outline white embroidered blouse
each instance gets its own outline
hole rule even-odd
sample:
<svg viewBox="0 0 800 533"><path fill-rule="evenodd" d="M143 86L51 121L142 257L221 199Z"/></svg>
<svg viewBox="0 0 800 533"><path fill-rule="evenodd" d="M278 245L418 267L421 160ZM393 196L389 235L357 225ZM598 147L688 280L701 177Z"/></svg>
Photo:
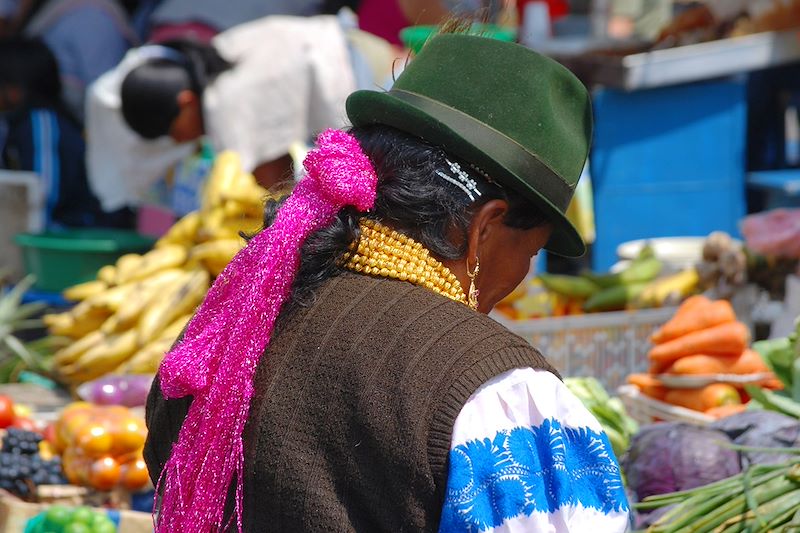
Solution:
<svg viewBox="0 0 800 533"><path fill-rule="evenodd" d="M448 485L439 533L464 532L595 532L611 533L628 531L629 509L617 462L607 438L598 422L557 377L548 372L522 368L509 371L488 381L473 394L462 409L454 424L449 461Z"/></svg>

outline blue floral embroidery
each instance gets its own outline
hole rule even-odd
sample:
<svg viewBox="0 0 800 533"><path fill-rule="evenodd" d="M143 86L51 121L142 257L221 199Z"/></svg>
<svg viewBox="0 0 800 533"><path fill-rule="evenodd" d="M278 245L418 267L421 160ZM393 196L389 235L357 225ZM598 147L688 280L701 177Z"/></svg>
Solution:
<svg viewBox="0 0 800 533"><path fill-rule="evenodd" d="M447 493L439 533L486 530L501 525L505 520L522 515L528 516L535 512L553 512L565 505L579 505L606 513L628 511L628 504L621 479L619 468L606 435L586 428L563 427L556 419L546 419L541 426L501 431L492 439L470 441L451 450Z"/></svg>

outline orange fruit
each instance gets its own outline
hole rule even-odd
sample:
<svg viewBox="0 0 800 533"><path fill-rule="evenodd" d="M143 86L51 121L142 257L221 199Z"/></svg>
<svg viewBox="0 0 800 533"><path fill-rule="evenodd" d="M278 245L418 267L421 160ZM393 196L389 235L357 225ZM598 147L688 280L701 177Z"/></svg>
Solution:
<svg viewBox="0 0 800 533"><path fill-rule="evenodd" d="M110 456L105 456L93 462L90 469L89 480L89 484L96 489L105 491L110 490L119 484L121 474L120 467L116 460Z"/></svg>
<svg viewBox="0 0 800 533"><path fill-rule="evenodd" d="M71 484L78 485L84 485L88 483L89 479L89 469L91 465L91 460L86 457L78 448L68 448L65 452L62 459L62 468L67 479Z"/></svg>
<svg viewBox="0 0 800 533"><path fill-rule="evenodd" d="M92 420L91 412L83 410L75 410L64 414L59 421L56 429L57 443L58 446L65 447L74 444L78 432L80 428Z"/></svg>
<svg viewBox="0 0 800 533"><path fill-rule="evenodd" d="M146 464L143 460L139 459L127 463L122 466L121 473L121 482L124 488L131 491L136 491L145 487L150 480Z"/></svg>
<svg viewBox="0 0 800 533"><path fill-rule="evenodd" d="M113 443L113 448L116 454L125 454L133 452L139 449L144 445L146 437L146 429L144 421L138 418L129 416L128 418L120 422L112 431Z"/></svg>
<svg viewBox="0 0 800 533"><path fill-rule="evenodd" d="M87 455L94 457L98 457L108 453L111 451L113 443L112 435L105 426L94 422L90 422L78 429L76 445Z"/></svg>

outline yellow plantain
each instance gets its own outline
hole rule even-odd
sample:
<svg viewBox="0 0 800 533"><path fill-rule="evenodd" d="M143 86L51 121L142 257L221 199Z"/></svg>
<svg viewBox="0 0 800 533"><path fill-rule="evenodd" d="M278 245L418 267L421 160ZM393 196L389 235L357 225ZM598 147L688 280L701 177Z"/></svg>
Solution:
<svg viewBox="0 0 800 533"><path fill-rule="evenodd" d="M224 239L211 241L194 246L190 252L190 256L191 260L201 264L215 276L219 274L222 270L244 246L244 240L240 238L234 239Z"/></svg>
<svg viewBox="0 0 800 533"><path fill-rule="evenodd" d="M100 293L108 289L108 285L104 281L96 280L91 280L65 289L62 294L67 300L76 301L81 301L87 298Z"/></svg>
<svg viewBox="0 0 800 533"><path fill-rule="evenodd" d="M675 274L662 278L656 280L647 285L634 303L639 307L657 307L662 306L672 300L677 303L697 290L700 279L696 269L690 268Z"/></svg>
<svg viewBox="0 0 800 533"><path fill-rule="evenodd" d="M59 368L59 374L71 383L77 383L91 380L104 375L118 366L136 351L136 333L134 329L125 332L104 337L102 341L81 354L77 359L70 364Z"/></svg>
<svg viewBox="0 0 800 533"><path fill-rule="evenodd" d="M148 307L142 315L137 325L137 341L139 346L143 346L158 336L169 324L182 315L192 312L202 300L209 288L210 278L208 273L204 270L196 270L189 273L185 282L178 284L168 290L159 301Z"/></svg>
<svg viewBox="0 0 800 533"><path fill-rule="evenodd" d="M202 209L205 211L220 205L222 202L221 193L230 189L235 182L238 176L242 173L241 164L238 154L232 151L224 151L216 155L213 167L211 171L204 190L202 198Z"/></svg>
<svg viewBox="0 0 800 533"><path fill-rule="evenodd" d="M118 371L122 374L149 374L157 372L165 354L170 350L174 340L164 339L158 339L149 343L138 351L129 359L120 366Z"/></svg>
<svg viewBox="0 0 800 533"><path fill-rule="evenodd" d="M179 268L170 268L159 272L150 277L137 282L129 297L119 308L115 315L116 323L109 324L119 328L127 329L131 327L146 307L161 297L163 291L172 284L179 283L182 278L186 276L186 272Z"/></svg>
<svg viewBox="0 0 800 533"><path fill-rule="evenodd" d="M226 199L223 205L223 210L227 218L240 218L242 217L259 218L263 217L264 207L260 200L256 201L248 202L237 199Z"/></svg>
<svg viewBox="0 0 800 533"><path fill-rule="evenodd" d="M83 312L82 306L91 309L102 310L110 312L115 312L126 300L136 288L135 284L124 284L126 285L115 286L104 292L91 297L83 301L73 308L71 312L75 315Z"/></svg>
<svg viewBox="0 0 800 533"><path fill-rule="evenodd" d="M158 240L155 244L156 248L172 244L176 244L188 247L192 245L194 241L201 222L201 216L199 212L195 211L186 215L179 220L169 229L167 233Z"/></svg>
<svg viewBox="0 0 800 533"><path fill-rule="evenodd" d="M92 347L102 342L105 336L101 331L96 330L77 340L71 344L63 348L55 353L53 359L53 363L55 367L59 367L69 365L75 361L85 352Z"/></svg>
<svg viewBox="0 0 800 533"><path fill-rule="evenodd" d="M127 269L119 269L116 282L120 285L146 278L162 270L180 266L186 261L187 255L186 248L180 245L174 244L173 244L154 249L141 257L135 265Z"/></svg>
<svg viewBox="0 0 800 533"><path fill-rule="evenodd" d="M97 280L101 281L105 283L109 286L115 285L116 275L116 267L113 265L107 265L102 267L98 271L97 276Z"/></svg>

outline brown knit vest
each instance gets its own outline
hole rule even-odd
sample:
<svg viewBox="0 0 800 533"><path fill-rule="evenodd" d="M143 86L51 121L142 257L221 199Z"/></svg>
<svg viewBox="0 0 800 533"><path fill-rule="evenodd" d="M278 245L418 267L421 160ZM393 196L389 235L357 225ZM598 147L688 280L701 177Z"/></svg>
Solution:
<svg viewBox="0 0 800 533"><path fill-rule="evenodd" d="M525 341L487 317L443 297L408 283L346 273L326 282L312 307L295 312L277 331L257 371L254 397L245 436L245 532L368 532L437 531L447 479L447 460L454 421L470 395L484 382L505 371L523 366L556 371ZM145 452L153 479L158 477L187 410L189 401L164 401L156 385L148 403L149 438Z"/></svg>

